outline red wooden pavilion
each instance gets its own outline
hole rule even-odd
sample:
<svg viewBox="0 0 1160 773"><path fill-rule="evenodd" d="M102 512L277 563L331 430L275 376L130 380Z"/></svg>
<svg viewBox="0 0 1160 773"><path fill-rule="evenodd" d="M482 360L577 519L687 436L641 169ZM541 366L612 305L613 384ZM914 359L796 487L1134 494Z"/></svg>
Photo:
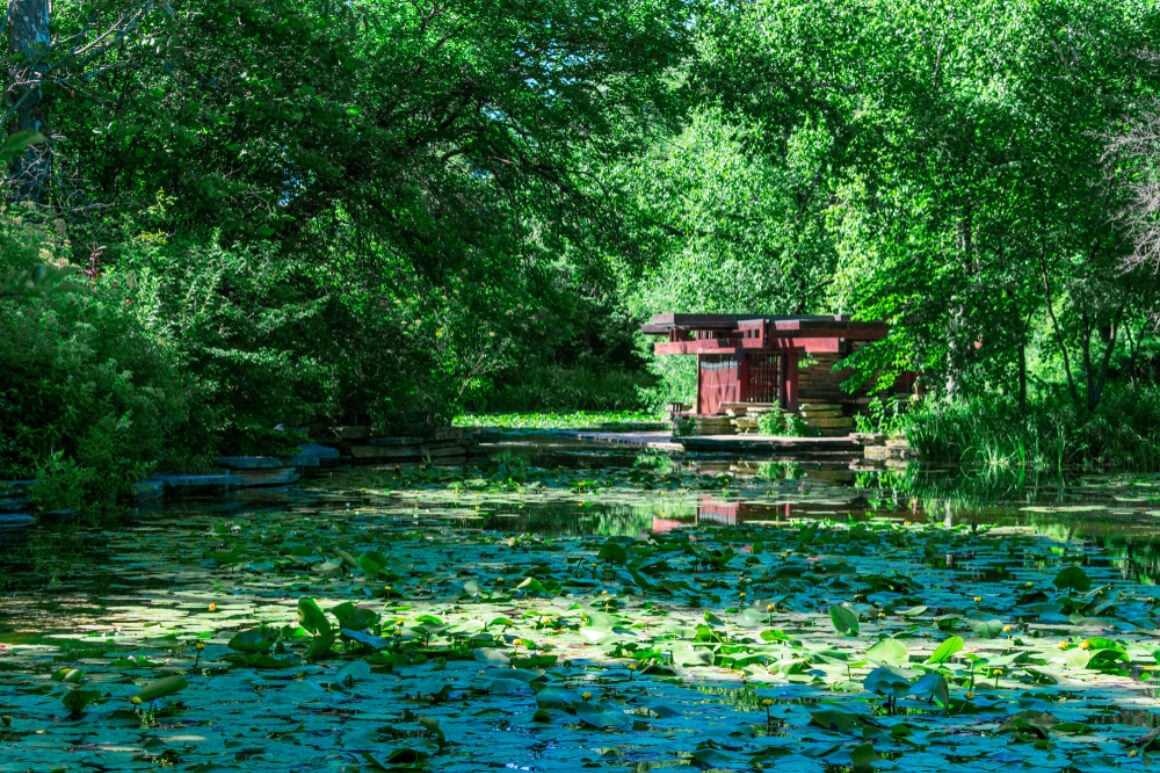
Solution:
<svg viewBox="0 0 1160 773"><path fill-rule="evenodd" d="M654 316L641 330L648 334L668 337L653 347L658 354L696 354L698 363L697 415L715 415L724 412L723 403L776 403L786 410L795 411L800 402L856 402L865 395L845 393L840 384L850 376L850 371L834 370L834 366L859 346L882 338L889 332L886 323L854 321L847 316L770 316L711 314L662 314Z"/></svg>

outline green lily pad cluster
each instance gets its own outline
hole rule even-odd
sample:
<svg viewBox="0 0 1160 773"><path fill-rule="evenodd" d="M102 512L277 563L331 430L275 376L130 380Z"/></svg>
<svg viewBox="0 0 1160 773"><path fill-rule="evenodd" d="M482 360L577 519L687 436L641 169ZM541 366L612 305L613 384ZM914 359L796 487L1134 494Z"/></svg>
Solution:
<svg viewBox="0 0 1160 773"><path fill-rule="evenodd" d="M413 469L324 479L316 499L230 512L174 507L128 529L101 533L93 564L40 593L13 594L0 623L0 757L31 769L289 769L470 771L507 766L529 770L775 769L788 771L989 769L1098 770L1142 764L1158 744L1160 713L1154 698L1160 658L1160 590L1137 581L1113 556L1089 543L1046 537L1026 528L981 528L889 521L796 520L649 530L633 519L611 534L546 534L485 528L470 513L555 506L558 518L581 518L580 502L647 500L648 524L708 497L690 472L668 489L658 468L649 491L630 478L641 469L559 473L559 483L534 473L510 485L515 465L500 479ZM839 502L841 494L811 481L730 481L773 507L785 501Z"/></svg>

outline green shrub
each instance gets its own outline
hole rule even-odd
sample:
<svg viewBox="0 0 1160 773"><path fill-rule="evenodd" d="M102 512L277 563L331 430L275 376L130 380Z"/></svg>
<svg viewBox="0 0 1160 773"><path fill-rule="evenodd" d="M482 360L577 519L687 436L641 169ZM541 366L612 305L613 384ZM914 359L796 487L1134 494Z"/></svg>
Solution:
<svg viewBox="0 0 1160 773"><path fill-rule="evenodd" d="M880 433L890 436L899 436L905 434L907 423L906 415L912 405L909 397L897 395L891 396L877 396L871 399L867 405L864 413L860 413L855 416L857 431L865 433Z"/></svg>
<svg viewBox="0 0 1160 773"><path fill-rule="evenodd" d="M328 413L334 398L325 385L334 370L321 363L321 357L340 347L326 345L333 338L323 318L329 302L312 287L308 265L282 258L269 243L242 247L172 242L144 235L123 243L108 284L132 295L135 317L156 341L165 341L182 371L196 376L207 400L203 420L208 431L198 441L204 448L232 440L238 427L271 428L279 424L299 424L312 415Z"/></svg>
<svg viewBox="0 0 1160 773"><path fill-rule="evenodd" d="M651 378L641 380L636 388L639 402L644 409L656 411L667 411L670 404L676 402L695 405L697 393L697 358L690 356L653 356L646 365Z"/></svg>
<svg viewBox="0 0 1160 773"><path fill-rule="evenodd" d="M31 277L71 273L69 282L9 282L0 294L0 478L38 478L32 496L45 509L101 506L128 497L133 483L145 475L187 427L192 392L169 351L149 335L130 308L133 297L93 277L79 282L77 272L44 261L51 257L44 234L10 219L0 226L0 276L19 276L31 269Z"/></svg>
<svg viewBox="0 0 1160 773"><path fill-rule="evenodd" d="M798 437L806 435L808 426L804 419L795 412L779 410L774 410L759 416L758 421L758 429L764 435Z"/></svg>
<svg viewBox="0 0 1160 773"><path fill-rule="evenodd" d="M1100 407L1092 414L1074 405L1062 391L1050 392L1022 407L1013 399L999 395L953 403L922 402L904 418L907 439L924 461L998 467L1058 470L1071 466L1092 469L1151 469L1160 463L1160 387L1110 385Z"/></svg>
<svg viewBox="0 0 1160 773"><path fill-rule="evenodd" d="M623 368L602 366L597 363L580 362L573 366L549 365L515 374L519 379L498 387L487 401L488 411L614 411L637 410L643 407L637 390L642 381L648 380L647 374Z"/></svg>

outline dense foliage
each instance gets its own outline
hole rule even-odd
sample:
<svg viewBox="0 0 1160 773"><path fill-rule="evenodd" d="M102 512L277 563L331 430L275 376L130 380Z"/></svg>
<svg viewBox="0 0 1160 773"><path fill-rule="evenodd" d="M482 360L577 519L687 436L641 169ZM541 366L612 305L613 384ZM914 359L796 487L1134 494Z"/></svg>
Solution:
<svg viewBox="0 0 1160 773"><path fill-rule="evenodd" d="M277 424L370 420L387 429L411 416L446 417L458 409L624 409L689 397L689 363L653 362L632 336L642 320L657 312L845 313L891 321L893 333L855 358L862 379L916 369L927 392L958 405L1065 406L1071 432L1125 422L1101 407L1109 394L1143 394L1155 376L1154 331L1160 297L1149 232L1157 153L1147 128L1156 120L1160 11L1144 0L746 1L636 0L613 7L593 0L211 3L57 2L9 0L7 132L38 131L45 141L16 144L4 193L4 271L71 265L87 273L71 290L5 294L2 475L30 475L47 466L117 458L115 480L130 480L152 460L194 463L225 442L241 447ZM81 451L86 433L117 438L122 431L133 451Z"/></svg>

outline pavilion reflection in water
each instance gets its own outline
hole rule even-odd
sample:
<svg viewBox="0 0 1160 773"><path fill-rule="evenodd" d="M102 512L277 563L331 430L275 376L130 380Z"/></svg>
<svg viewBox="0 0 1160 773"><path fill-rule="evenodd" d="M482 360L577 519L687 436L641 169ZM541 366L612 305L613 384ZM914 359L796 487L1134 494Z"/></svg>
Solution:
<svg viewBox="0 0 1160 773"><path fill-rule="evenodd" d="M846 522L861 522L884 519L902 522L923 517L916 509L882 510L878 509L871 510L865 500L858 498L843 505L832 502L797 502L789 501L777 503L734 501L708 496L700 500L693 515L684 517L654 517L651 530L655 533L702 524L724 525L728 526L770 524L788 524L794 521L809 520L838 520Z"/></svg>

